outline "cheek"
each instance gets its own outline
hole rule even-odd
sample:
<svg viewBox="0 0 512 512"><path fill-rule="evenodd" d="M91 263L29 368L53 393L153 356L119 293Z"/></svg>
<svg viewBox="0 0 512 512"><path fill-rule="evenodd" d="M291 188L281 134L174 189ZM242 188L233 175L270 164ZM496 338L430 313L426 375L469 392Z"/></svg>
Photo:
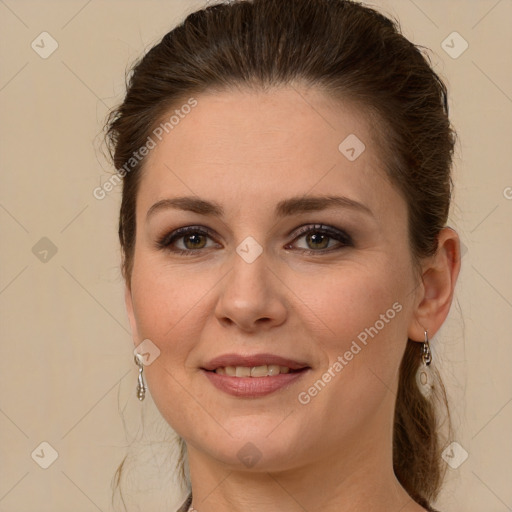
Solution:
<svg viewBox="0 0 512 512"><path fill-rule="evenodd" d="M140 264L135 266L133 270L132 285L134 308L138 327L141 336L152 333L155 338L161 340L165 339L170 343L174 337L174 333L193 328L199 324L198 317L201 313L204 302L208 299L208 295L214 288L219 279L218 273L201 272L193 265L186 264L174 265L162 264L162 259L150 256L140 260Z"/></svg>
<svg viewBox="0 0 512 512"><path fill-rule="evenodd" d="M159 357L144 369L144 376L155 404L169 424L185 439L187 438L187 425L204 422L204 407L210 411L209 405L198 392L193 393L194 401L188 392L190 376L187 372L187 357L198 343L205 320L204 315L210 295L219 279L218 273L193 271L193 266L168 267L150 256L143 262L142 257L134 267L132 275L132 290L134 313L140 340L149 339L160 349ZM203 406L196 408L195 403Z"/></svg>
<svg viewBox="0 0 512 512"><path fill-rule="evenodd" d="M319 332L325 333L322 337L334 348L343 349L347 342L356 339L358 335L376 324L379 331L391 331L389 325L401 323L396 309L403 309L403 296L401 278L389 271L387 265L378 263L371 266L353 265L349 268L334 272L330 271L323 277L305 280L298 280L294 285L294 292L301 298L304 305L304 314L310 309L309 316L315 317Z"/></svg>
<svg viewBox="0 0 512 512"><path fill-rule="evenodd" d="M159 348L160 354L157 363L147 367L146 375L152 394L157 394L163 386L175 388L184 380L188 356L200 339L206 312L206 305L218 279L218 274L192 271L193 265L170 268L153 258L149 257L133 268L132 286L134 313L140 340L149 339Z"/></svg>
<svg viewBox="0 0 512 512"><path fill-rule="evenodd" d="M390 272L386 262L368 267L353 265L350 270L330 273L328 279L317 281L322 290L317 286L304 303L314 312L317 328L311 324L309 333L318 349L322 352L322 363L316 374L304 384L299 401L311 413L306 420L312 429L320 428L324 425L332 425L333 432L344 424L345 433L361 424L381 406L385 398L389 399L394 394L389 392L395 388L398 369L407 338L408 309L405 303L408 288L404 281L407 269L407 263L402 269L399 262L395 260L396 271ZM306 294L306 287L297 294ZM346 418L346 411L351 411L350 418ZM340 431L332 436L342 435Z"/></svg>
<svg viewBox="0 0 512 512"><path fill-rule="evenodd" d="M342 422L336 411L358 410L352 420L356 424L379 405L384 398L396 385L399 366L407 338L409 308L407 303L409 287L404 281L408 273L407 262L395 261L392 267L387 261L367 267L352 266L349 272L332 273L325 281L323 293L312 294L311 300L316 300L315 311L322 320L323 334L317 336L315 341L318 348L323 352L321 381L328 382L324 389L322 383L316 385L317 379L313 379L307 384L322 390L315 397L316 389L305 387L304 391L309 394L308 388L312 391L311 399L315 402L312 406L324 422ZM331 417L326 417L319 411L330 411Z"/></svg>

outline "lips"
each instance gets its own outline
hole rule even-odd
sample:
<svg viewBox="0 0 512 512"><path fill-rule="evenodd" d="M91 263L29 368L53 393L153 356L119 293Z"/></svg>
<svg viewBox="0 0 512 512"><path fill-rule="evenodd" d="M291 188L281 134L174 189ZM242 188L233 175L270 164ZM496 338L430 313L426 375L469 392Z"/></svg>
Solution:
<svg viewBox="0 0 512 512"><path fill-rule="evenodd" d="M201 368L204 374L213 386L224 393L240 398L259 398L289 387L306 375L311 368L307 363L271 354L259 354L242 356L237 354L225 354L211 360Z"/></svg>
<svg viewBox="0 0 512 512"><path fill-rule="evenodd" d="M300 370L310 368L307 363L271 354L261 353L263 354L245 355L245 356L237 354L225 354L212 359L201 368L208 371L214 371L219 368L234 367L249 367L249 368L275 365L273 366L287 367L291 370Z"/></svg>

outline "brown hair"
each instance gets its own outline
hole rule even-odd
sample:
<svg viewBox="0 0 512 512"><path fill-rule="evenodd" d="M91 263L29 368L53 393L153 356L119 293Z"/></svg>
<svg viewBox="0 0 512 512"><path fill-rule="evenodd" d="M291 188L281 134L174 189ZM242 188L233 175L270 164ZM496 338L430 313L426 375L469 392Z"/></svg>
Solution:
<svg viewBox="0 0 512 512"><path fill-rule="evenodd" d="M341 101L351 101L360 105L372 124L385 171L407 202L410 247L413 261L418 269L421 258L436 254L437 236L447 222L453 185L450 173L456 135L449 122L446 87L419 48L401 34L399 22L386 17L375 10L350 0L250 0L213 5L191 14L135 64L127 84L127 92L123 103L110 114L107 125L107 142L116 169L121 169L137 150L145 144L148 136L170 110L188 98L207 90L228 90L233 87L266 88L299 82L322 90ZM393 453L394 470L397 478L413 499L427 508L438 494L444 476L436 401L445 406L449 432L451 427L445 390L437 374L433 393L428 400L419 391L415 378L421 359L421 344L408 339L400 370L394 422ZM135 240L135 208L139 177L144 163L144 158L124 174L119 233L123 254L122 271L128 285L130 281Z"/></svg>

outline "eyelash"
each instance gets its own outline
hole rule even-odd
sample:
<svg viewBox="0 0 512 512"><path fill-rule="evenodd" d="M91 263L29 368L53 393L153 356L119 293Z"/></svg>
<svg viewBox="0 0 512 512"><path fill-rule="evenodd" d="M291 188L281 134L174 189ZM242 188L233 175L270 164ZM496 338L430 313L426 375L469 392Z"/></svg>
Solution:
<svg viewBox="0 0 512 512"><path fill-rule="evenodd" d="M320 224L302 226L297 233L293 241L295 241L299 238L310 233L325 235L332 239L339 241L341 245L337 247L333 248L318 250L298 249L307 255L317 255L342 249L354 245L351 236L344 231L336 229ZM209 229L197 226L188 226L176 230L161 237L157 242L157 248L164 250L168 250L179 255L190 256L201 249L194 250L192 249L187 250L172 248L170 247L175 241L183 238L189 235L195 234L214 238L214 234ZM287 243L287 247L291 245Z"/></svg>

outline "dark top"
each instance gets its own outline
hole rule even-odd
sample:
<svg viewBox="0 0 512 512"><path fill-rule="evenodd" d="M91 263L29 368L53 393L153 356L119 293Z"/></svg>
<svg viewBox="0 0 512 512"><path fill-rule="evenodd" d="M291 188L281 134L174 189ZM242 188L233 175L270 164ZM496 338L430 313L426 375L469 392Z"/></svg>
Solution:
<svg viewBox="0 0 512 512"><path fill-rule="evenodd" d="M177 511L178 512L188 512L188 510L192 502L192 493L190 493L185 501L182 505ZM428 505L421 504L430 512L440 512L435 509L432 508Z"/></svg>
<svg viewBox="0 0 512 512"><path fill-rule="evenodd" d="M192 502L192 493L190 493L185 501L177 511L178 512L187 512Z"/></svg>

